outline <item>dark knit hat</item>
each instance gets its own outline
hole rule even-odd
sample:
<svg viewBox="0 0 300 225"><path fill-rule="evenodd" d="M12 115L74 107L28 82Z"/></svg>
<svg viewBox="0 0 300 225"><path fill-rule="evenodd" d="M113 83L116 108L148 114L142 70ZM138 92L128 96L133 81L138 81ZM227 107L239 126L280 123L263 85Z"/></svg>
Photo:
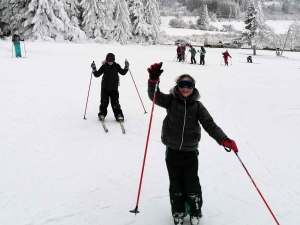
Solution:
<svg viewBox="0 0 300 225"><path fill-rule="evenodd" d="M106 61L109 62L114 62L115 60L115 55L112 53L108 53L106 57Z"/></svg>

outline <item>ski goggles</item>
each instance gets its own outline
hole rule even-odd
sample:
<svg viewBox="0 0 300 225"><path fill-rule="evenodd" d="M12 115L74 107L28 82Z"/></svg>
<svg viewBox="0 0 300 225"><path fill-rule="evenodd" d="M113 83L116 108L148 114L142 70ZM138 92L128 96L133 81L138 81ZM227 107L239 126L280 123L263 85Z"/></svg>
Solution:
<svg viewBox="0 0 300 225"><path fill-rule="evenodd" d="M105 61L110 62L114 62L116 60L112 57L110 57Z"/></svg>
<svg viewBox="0 0 300 225"><path fill-rule="evenodd" d="M195 83L191 81L187 80L182 80L178 82L178 85L177 83L178 88L182 89L185 88L190 89L194 89L195 87Z"/></svg>

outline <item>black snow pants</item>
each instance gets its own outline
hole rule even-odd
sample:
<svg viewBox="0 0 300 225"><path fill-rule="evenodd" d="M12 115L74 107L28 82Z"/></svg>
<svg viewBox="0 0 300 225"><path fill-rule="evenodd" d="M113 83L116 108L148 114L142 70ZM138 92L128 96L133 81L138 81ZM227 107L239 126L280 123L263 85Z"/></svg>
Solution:
<svg viewBox="0 0 300 225"><path fill-rule="evenodd" d="M196 64L196 61L194 56L191 56L191 64Z"/></svg>
<svg viewBox="0 0 300 225"><path fill-rule="evenodd" d="M170 182L169 190L172 215L174 215L177 213L185 213L185 202L187 202L190 207L190 215L195 216L201 216L201 209L203 202L202 196L202 192L198 175L198 151L185 152L178 150L173 150L167 147L166 158L166 163L168 171Z"/></svg>
<svg viewBox="0 0 300 225"><path fill-rule="evenodd" d="M200 65L205 65L205 59L204 61L205 55L200 55Z"/></svg>
<svg viewBox="0 0 300 225"><path fill-rule="evenodd" d="M122 113L121 107L119 103L119 94L118 90L109 90L101 88L101 100L99 110L100 111L99 114L104 116L105 118L107 114L107 108L109 104L109 98L111 102L111 106L115 117L116 119L118 115L121 115L124 119L123 111Z"/></svg>

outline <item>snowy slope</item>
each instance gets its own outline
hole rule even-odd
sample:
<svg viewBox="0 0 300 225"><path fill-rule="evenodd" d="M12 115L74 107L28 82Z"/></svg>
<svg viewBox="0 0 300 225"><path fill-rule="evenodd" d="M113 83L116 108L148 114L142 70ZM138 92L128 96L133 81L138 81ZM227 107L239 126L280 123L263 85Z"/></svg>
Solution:
<svg viewBox="0 0 300 225"><path fill-rule="evenodd" d="M300 83L299 68L300 53L292 52L284 53L288 58L276 58L274 51L258 51L258 55L253 57L255 64L240 63L253 51L240 49L230 50L233 65L227 67L221 66L221 49L207 49L206 66L200 66L173 62L176 46L158 46L114 45L26 42L26 58L17 59L11 57L11 42L0 40L0 63L1 67L0 98L0 224L7 225L129 225L172 224L168 192L168 178L164 158L164 147L160 140L161 125L166 113L164 109L155 106L142 189L139 205L140 214L136 215L129 213L135 206L152 103L147 96L147 69L153 62L164 62L160 88L167 93L174 83L174 79L185 72L195 77L202 101L216 121L229 137L235 140L240 150L239 155L277 218L281 225L299 224L300 218L299 141L300 112L299 87ZM267 225L276 224L234 153L228 153L203 131L202 139L200 143L199 170L204 200L202 225ZM125 117L126 134L122 134L118 123L114 121L110 107L107 118L108 133L104 132L97 118L101 80L93 77L87 111L87 120L83 120L84 111L91 72L90 64L94 60L98 68L108 52L116 53L116 61L123 66L126 58L130 63L130 69L148 114L145 114L132 80L130 73L121 78L120 101Z"/></svg>

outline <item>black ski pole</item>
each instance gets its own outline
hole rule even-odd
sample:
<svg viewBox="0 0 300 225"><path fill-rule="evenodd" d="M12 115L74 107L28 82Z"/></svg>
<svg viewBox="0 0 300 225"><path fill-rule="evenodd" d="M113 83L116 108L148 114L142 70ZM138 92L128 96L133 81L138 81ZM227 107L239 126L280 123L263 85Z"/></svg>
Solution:
<svg viewBox="0 0 300 225"><path fill-rule="evenodd" d="M87 97L85 110L84 115L84 118L82 118L86 120L88 118L85 117L86 115L86 113L88 102L89 97L90 89L92 78L93 73L91 73L90 83L89 84L88 93Z"/></svg>
<svg viewBox="0 0 300 225"><path fill-rule="evenodd" d="M174 62L177 56L177 53L175 57L173 60Z"/></svg>
<svg viewBox="0 0 300 225"><path fill-rule="evenodd" d="M14 44L12 42L12 59L13 57Z"/></svg>
<svg viewBox="0 0 300 225"><path fill-rule="evenodd" d="M262 194L258 188L256 184L252 178L250 174L242 161L238 155L238 153L236 152L234 152L240 162L245 170L247 174L251 180L253 184L258 192L263 201L267 207L272 216L275 221L277 225L280 225L278 221L272 211ZM224 147L226 151L230 152L232 150L229 148Z"/></svg>
<svg viewBox="0 0 300 225"><path fill-rule="evenodd" d="M139 186L137 198L136 202L136 206L134 210L130 210L129 212L137 214L138 212L139 214L138 207L139 201L141 188L142 184L142 182L144 170L146 159L146 158L148 147L149 138L151 129L153 115L155 102L156 100L156 94L158 86L158 81L156 81L155 90L153 100L151 113L150 118L146 143L144 154L143 164L142 165L142 169L141 173Z"/></svg>
<svg viewBox="0 0 300 225"><path fill-rule="evenodd" d="M140 95L135 82L133 77L131 71L129 70L130 73L134 84L137 91L139 97L144 110L144 113L148 113L146 111L143 103Z"/></svg>

